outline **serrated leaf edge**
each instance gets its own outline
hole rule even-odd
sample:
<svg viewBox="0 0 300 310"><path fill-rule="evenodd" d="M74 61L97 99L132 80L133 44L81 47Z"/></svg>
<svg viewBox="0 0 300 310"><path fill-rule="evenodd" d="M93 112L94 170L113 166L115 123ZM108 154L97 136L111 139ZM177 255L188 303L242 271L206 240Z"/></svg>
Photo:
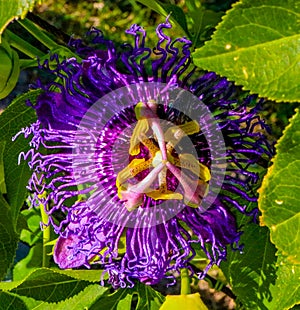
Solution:
<svg viewBox="0 0 300 310"><path fill-rule="evenodd" d="M90 282L92 284L94 284L98 282L96 281L90 281L86 279L83 279L79 277L75 277L71 276L70 275L65 273L64 270L55 269L43 267L42 268L38 268L32 271L23 279L18 281L6 282L0 282L0 290L4 292L8 292L19 287L22 284L27 281L29 277L31 277L34 273L42 271L48 271L69 277L75 280Z"/></svg>

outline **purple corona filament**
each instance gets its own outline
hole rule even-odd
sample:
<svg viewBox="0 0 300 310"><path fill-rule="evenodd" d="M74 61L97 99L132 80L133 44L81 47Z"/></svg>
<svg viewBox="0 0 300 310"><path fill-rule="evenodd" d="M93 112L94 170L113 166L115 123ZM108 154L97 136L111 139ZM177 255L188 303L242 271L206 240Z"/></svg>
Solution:
<svg viewBox="0 0 300 310"><path fill-rule="evenodd" d="M168 20L157 27L158 44L152 49L146 46L146 32L135 24L126 32L134 37L134 45L124 44L123 51L117 53L113 42L106 40L98 30L91 30L93 47L100 43L105 49L86 47L79 40L73 43L82 60L80 64L74 57L61 62L54 56L50 65L47 61L41 65L42 69L50 72L60 79L47 85L37 84L43 91L33 106L39 121L20 131L26 138L32 137L30 144L32 148L29 152L20 154L20 160L26 159L33 174L28 183L33 205L43 204L49 216L49 224L59 236L54 251L54 260L62 268L70 268L100 264L109 275L109 281L115 287L131 285L135 279L152 285L181 268L186 268L195 255L194 245L198 244L207 256L209 262L206 269L198 276L202 278L210 267L226 259L228 245L237 247L241 233L235 219L234 210L253 216L257 209L246 208L250 202L256 202L255 190L259 183L259 176L251 167L266 166L273 152L264 134L268 129L257 113L261 103L255 96L241 96L233 84L211 72L200 75L191 63L191 42L185 38L170 39L164 31L172 26ZM202 203L210 194L213 155L208 144L209 138L214 145L219 143L210 132L208 123L205 138L202 124L206 117L202 114L201 119L191 120L165 102L172 102L167 94L170 89L182 89L192 94L210 110L226 144L223 161L226 169L224 180L218 180L221 190L208 209L202 209ZM132 221L132 217L145 211L158 209L162 203L166 203L166 215L169 210L180 210L173 217L163 220L156 225L143 226L144 218L138 216ZM132 106L119 112L119 106L114 102L121 102L124 97L113 97L117 90L131 85L137 85L137 94L131 94ZM111 100L94 113L86 114L96 101L111 93ZM131 124L135 124L131 135L123 137L128 146L113 147L123 133ZM187 137L195 149L195 154L177 151ZM143 83L164 83L165 89L144 90ZM112 111L114 116L98 131L96 124ZM114 162L123 162L122 158L129 158L128 163L116 172L113 167ZM90 129L79 131L83 118ZM161 120L174 124L165 129ZM187 104L186 109L198 109ZM120 224L113 220L120 217ZM165 100L159 101L159 94Z"/></svg>

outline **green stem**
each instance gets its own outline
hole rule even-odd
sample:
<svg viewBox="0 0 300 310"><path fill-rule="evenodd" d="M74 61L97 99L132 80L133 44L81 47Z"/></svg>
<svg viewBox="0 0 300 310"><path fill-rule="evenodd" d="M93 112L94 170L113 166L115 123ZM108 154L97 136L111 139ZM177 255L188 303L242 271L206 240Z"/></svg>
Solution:
<svg viewBox="0 0 300 310"><path fill-rule="evenodd" d="M28 19L26 18L22 20L18 20L18 23L22 26L32 35L40 42L44 45L49 49L51 50L57 48L58 46L58 44L54 41L47 35L37 26L32 22Z"/></svg>
<svg viewBox="0 0 300 310"><path fill-rule="evenodd" d="M42 263L42 267L49 267L50 256L48 254L48 247L47 243L51 240L51 233L49 224L48 226L45 225L43 231L43 252ZM48 224L49 217L48 216L43 205L40 205L40 210L43 224Z"/></svg>
<svg viewBox="0 0 300 310"><path fill-rule="evenodd" d="M6 29L5 34L6 35L11 46L12 46L26 55L33 59L36 59L36 57L41 57L45 54L38 49L12 32L10 30Z"/></svg>
<svg viewBox="0 0 300 310"><path fill-rule="evenodd" d="M189 272L187 268L183 268L182 270L181 268L181 295L186 295L191 293L190 283L190 279Z"/></svg>

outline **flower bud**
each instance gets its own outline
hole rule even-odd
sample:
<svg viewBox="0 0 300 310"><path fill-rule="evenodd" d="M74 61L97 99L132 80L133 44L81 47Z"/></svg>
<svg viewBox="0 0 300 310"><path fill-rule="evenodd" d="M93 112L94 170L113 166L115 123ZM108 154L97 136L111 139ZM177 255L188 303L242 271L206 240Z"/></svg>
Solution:
<svg viewBox="0 0 300 310"><path fill-rule="evenodd" d="M199 293L194 293L196 294L180 295L167 295L165 301L161 307L160 310L183 310L181 309L190 310L208 310L208 309L203 302L200 297Z"/></svg>

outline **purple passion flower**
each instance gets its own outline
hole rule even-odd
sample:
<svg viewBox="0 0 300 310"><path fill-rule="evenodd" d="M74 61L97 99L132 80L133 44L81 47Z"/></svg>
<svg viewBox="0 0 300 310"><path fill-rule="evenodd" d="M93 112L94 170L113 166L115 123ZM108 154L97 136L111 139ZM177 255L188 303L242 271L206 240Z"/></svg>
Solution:
<svg viewBox="0 0 300 310"><path fill-rule="evenodd" d="M198 276L202 278L210 267L226 259L227 247L240 248L238 244L241 233L235 219L234 212L255 216L256 209L246 207L257 200L256 191L259 181L258 166L266 166L273 151L265 136L266 126L257 113L261 102L256 97L243 94L231 83L213 73L200 74L191 61L191 42L184 37L173 40L164 33L172 25L167 21L157 27L158 44L152 49L145 45L146 33L141 27L134 25L126 32L134 37L134 45L125 44L117 48L112 41L106 40L98 30L91 30L91 43L88 48L80 41L72 42L80 59L72 58L60 61L54 56L51 62L46 62L40 67L56 76L55 81L45 85L38 83L37 87L44 90L32 106L36 111L38 121L22 131L26 138L31 137L31 151L19 155L28 161L32 174L28 184L32 205L44 205L49 218L49 224L59 236L54 249L54 261L62 268L89 267L93 264L100 264L109 275L109 282L115 287L133 285L135 279L147 284L154 284L182 268L190 267L189 263L200 249L209 259L208 267Z"/></svg>

